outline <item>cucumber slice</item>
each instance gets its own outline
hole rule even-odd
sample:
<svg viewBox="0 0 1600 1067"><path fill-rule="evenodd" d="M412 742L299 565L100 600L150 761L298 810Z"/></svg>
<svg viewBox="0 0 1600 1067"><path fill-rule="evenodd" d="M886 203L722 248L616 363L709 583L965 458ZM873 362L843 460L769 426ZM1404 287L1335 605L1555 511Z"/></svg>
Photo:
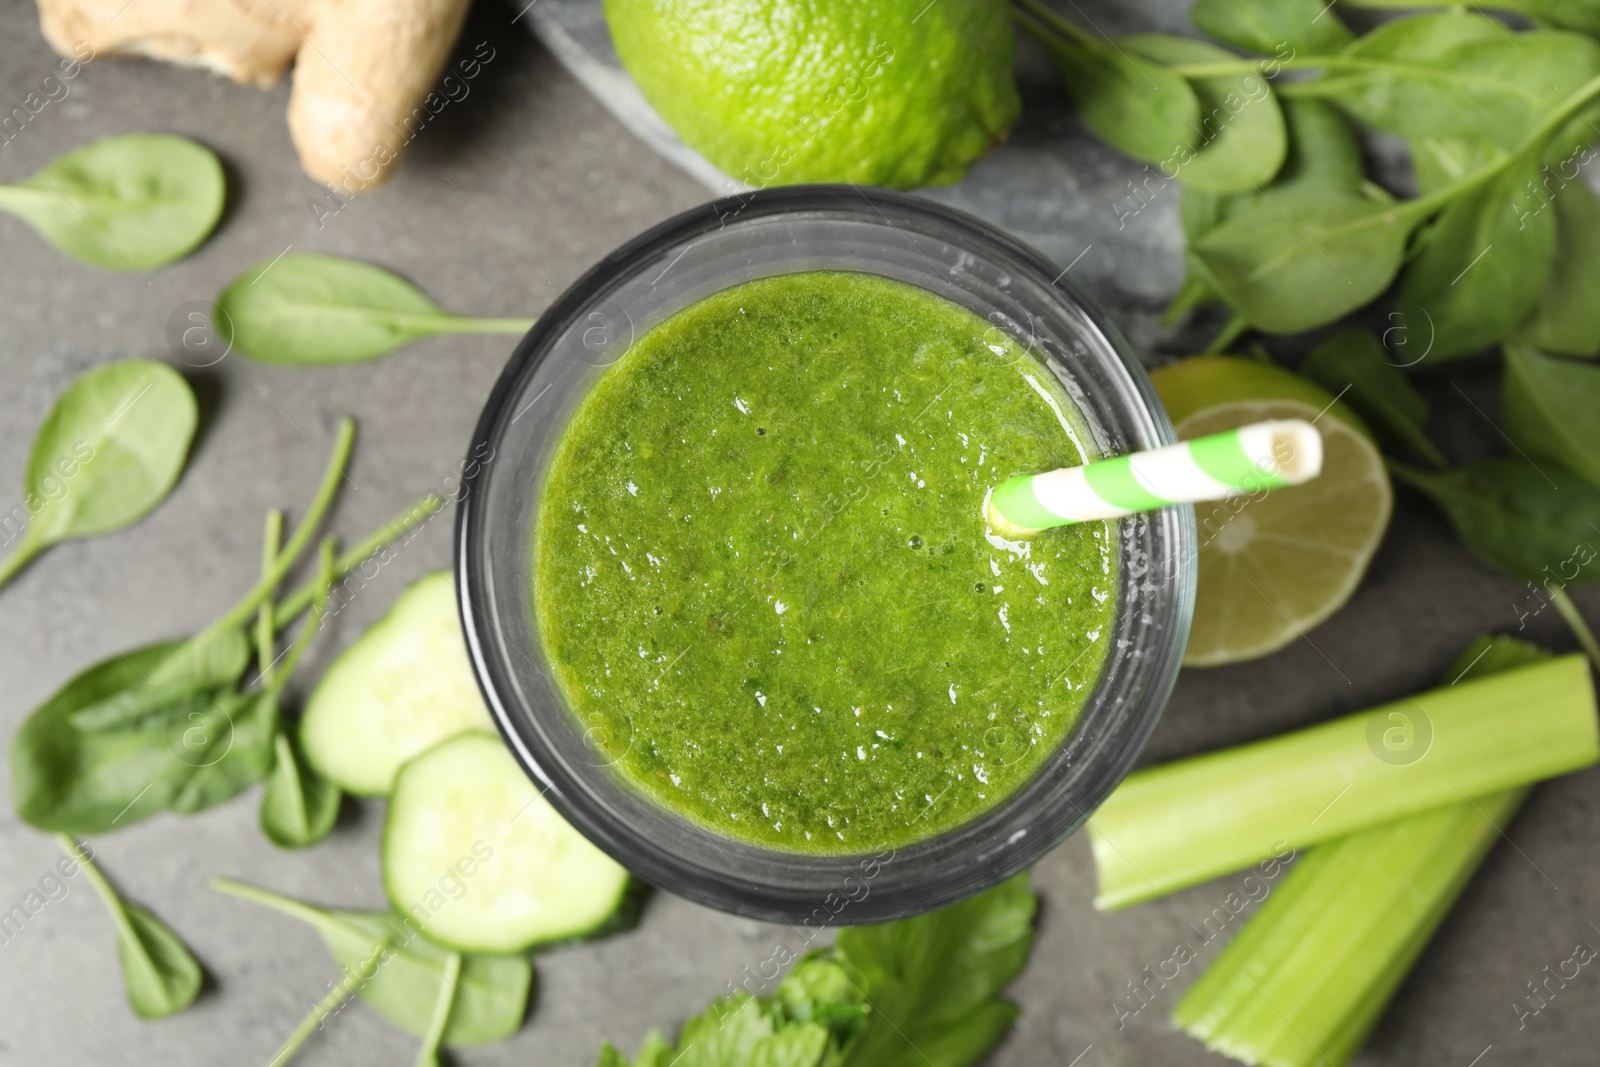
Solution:
<svg viewBox="0 0 1600 1067"><path fill-rule="evenodd" d="M397 771L406 761L450 737L468 731L493 729L469 663L458 619L452 577L446 570L423 577L404 590L388 613L334 660L308 701L299 731L304 755L318 771L354 795L381 795L391 791Z"/></svg>
<svg viewBox="0 0 1600 1067"><path fill-rule="evenodd" d="M509 953L602 931L628 906L630 878L626 871L570 826L541 795L496 735L469 733L448 740L402 767L390 799L383 848L384 881L391 903L436 942L466 952Z"/></svg>

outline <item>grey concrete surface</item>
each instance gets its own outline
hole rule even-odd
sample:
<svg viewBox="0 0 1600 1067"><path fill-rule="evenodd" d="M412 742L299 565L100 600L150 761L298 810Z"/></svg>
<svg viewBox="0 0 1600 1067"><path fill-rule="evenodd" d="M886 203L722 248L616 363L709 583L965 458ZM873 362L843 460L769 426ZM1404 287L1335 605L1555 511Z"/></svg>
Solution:
<svg viewBox="0 0 1600 1067"><path fill-rule="evenodd" d="M308 205L320 194L297 168L283 123L285 88L265 92L150 62L98 59L0 152L0 182L23 176L64 150L105 134L152 129L179 131L209 143L228 161L232 201L223 227L194 257L146 277L106 273L63 258L10 218L0 218L0 493L10 507L34 427L58 391L81 370L118 357L169 355L164 332L175 308L210 297L240 269L291 247L357 256L404 272L448 307L488 315L534 315L595 259L641 228L704 199L701 189L634 142L492 3L475 12L464 44L488 40L497 52L463 102L451 104L419 138L396 181L318 225ZM203 432L177 492L148 519L122 533L53 549L0 594L0 731L8 738L27 712L82 666L123 648L192 631L232 603L254 577L262 512L272 505L300 508L317 479L335 418L354 414L362 434L335 526L357 536L442 480L456 465L481 402L510 347L505 338L446 338L419 343L381 362L339 369L284 370L233 359L189 374L204 402ZM188 940L207 969L207 990L189 1012L157 1024L136 1021L122 998L109 919L81 877L0 947L0 1064L230 1065L263 1062L337 973L310 929L207 890L208 876L230 875L329 905L381 907L377 846L382 804L361 803L317 850L280 853L258 834L254 793L195 818L159 817L94 841L105 867L130 897L155 909ZM1520 1030L1514 1005L1579 942L1600 942L1600 770L1541 786L1422 957L1359 1061L1363 1064L1592 1065L1600 1026L1600 980L1591 964ZM1402 492L1394 524L1365 585L1346 609L1304 641L1256 665L1185 674L1146 758L1161 760L1302 725L1426 687L1476 633L1516 631L1523 589L1476 564L1426 504ZM1222 901L1237 879L1226 879L1111 916L1094 913L1088 844L1074 838L1040 864L1034 878L1044 902L1032 964L1013 989L1026 1015L990 1062L998 1067L1222 1064L1163 1021L1194 967L1119 1030L1112 1003ZM587 1067L603 1037L631 1050L651 1023L672 1028L769 953L785 932L657 895L635 933L540 955L536 1009L512 1043L457 1053L458 1064ZM334 1016L302 1053L305 1065L410 1063L415 1043L359 1003ZM1492 416L1496 371L1485 365L1428 382L1441 437L1459 457L1499 447L1497 433L1463 396ZM416 575L446 564L448 528L435 522L338 619L305 675L309 679ZM26 0L0 0L0 112L18 105L53 66ZM0 911L22 901L57 857L55 844L0 809ZM1176 267L1112 245L1106 269L1176 280ZM1551 610L1528 620L1528 632L1560 650L1572 644ZM1063 231L1047 235L1064 250L1077 239ZM1578 601L1600 619L1600 596ZM1050 94L1031 86L1030 108Z"/></svg>

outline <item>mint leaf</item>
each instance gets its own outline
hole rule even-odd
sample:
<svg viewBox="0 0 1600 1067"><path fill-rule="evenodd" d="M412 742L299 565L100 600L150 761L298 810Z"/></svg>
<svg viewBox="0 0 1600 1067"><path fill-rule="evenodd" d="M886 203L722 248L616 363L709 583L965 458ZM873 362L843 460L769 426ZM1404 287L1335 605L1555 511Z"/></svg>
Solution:
<svg viewBox="0 0 1600 1067"><path fill-rule="evenodd" d="M968 1067L999 1041L1021 1010L996 996L1022 969L1032 945L1037 902L1024 873L972 898L924 916L878 926L849 928L840 932L835 951L855 976L870 1009L867 1030L847 1051L844 1064L853 1067Z"/></svg>

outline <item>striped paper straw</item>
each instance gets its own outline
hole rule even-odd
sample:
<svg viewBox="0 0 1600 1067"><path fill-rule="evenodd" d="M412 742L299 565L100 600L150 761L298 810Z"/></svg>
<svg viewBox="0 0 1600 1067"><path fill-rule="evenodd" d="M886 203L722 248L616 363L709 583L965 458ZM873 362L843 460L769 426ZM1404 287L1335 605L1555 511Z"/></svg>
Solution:
<svg viewBox="0 0 1600 1067"><path fill-rule="evenodd" d="M1308 421L1293 419L1261 422L1174 445L1039 474L1008 479L992 491L985 514L994 530L1010 538L1026 538L1049 528L1095 520L1117 518L1170 505L1215 500L1304 483L1321 472L1322 446L1319 432Z"/></svg>

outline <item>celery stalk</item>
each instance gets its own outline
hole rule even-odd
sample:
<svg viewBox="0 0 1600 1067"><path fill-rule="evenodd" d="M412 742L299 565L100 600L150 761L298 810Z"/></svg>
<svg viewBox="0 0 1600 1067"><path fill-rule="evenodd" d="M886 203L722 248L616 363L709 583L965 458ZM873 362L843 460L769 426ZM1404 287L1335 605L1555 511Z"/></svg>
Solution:
<svg viewBox="0 0 1600 1067"><path fill-rule="evenodd" d="M1428 940L1528 792L1516 789L1406 817L1314 849L1295 866L1242 931L1176 1005L1172 1020L1212 1049L1248 1063L1289 1067L1342 1066L1353 1057Z"/></svg>
<svg viewBox="0 0 1600 1067"><path fill-rule="evenodd" d="M1587 663L1580 655L1569 655L1451 686L1272 739L1168 764L1130 775L1088 824L1100 886L1095 906L1113 909L1148 899L1248 866L1289 846L1299 849L1345 836L1406 815L1512 789L1587 766L1600 759L1600 725ZM1383 730L1409 726L1419 740L1431 729L1431 743L1419 759L1399 765L1379 758Z"/></svg>

